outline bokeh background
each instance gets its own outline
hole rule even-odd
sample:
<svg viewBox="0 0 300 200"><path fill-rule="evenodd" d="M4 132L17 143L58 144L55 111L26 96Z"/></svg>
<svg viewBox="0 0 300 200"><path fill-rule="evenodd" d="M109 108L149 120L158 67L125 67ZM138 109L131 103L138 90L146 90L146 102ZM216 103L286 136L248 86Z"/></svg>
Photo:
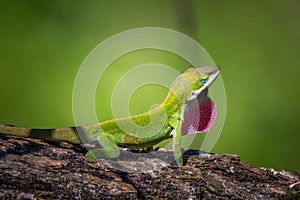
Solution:
<svg viewBox="0 0 300 200"><path fill-rule="evenodd" d="M212 152L240 154L242 160L257 166L289 170L300 171L300 95L299 82L300 66L299 62L300 44L300 1L295 0L283 1L240 1L236 0L224 1L143 0L118 1L94 0L87 1L71 0L54 0L50 1L28 0L26 1L2 1L0 8L0 92L0 123L32 127L60 127L73 125L72 108L72 90L77 71L85 57L97 44L116 33L137 27L154 26L168 28L183 32L199 42L222 68L222 77L226 88L227 98L227 115L222 135ZM182 71L189 64L173 54L156 50L144 50L130 53L115 61L109 69L106 76L100 81L96 96L98 119L103 120L111 118L110 97L114 84L126 69L144 63L155 62L165 64ZM166 94L167 90L156 85L141 88L135 92L130 100L130 112L133 114L147 111L151 105L161 102Z"/></svg>

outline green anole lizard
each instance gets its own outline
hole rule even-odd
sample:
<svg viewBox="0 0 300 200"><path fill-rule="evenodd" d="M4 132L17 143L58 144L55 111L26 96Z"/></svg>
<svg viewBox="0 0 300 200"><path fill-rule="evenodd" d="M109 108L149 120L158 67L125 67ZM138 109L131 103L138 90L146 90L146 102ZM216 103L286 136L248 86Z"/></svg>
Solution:
<svg viewBox="0 0 300 200"><path fill-rule="evenodd" d="M96 141L100 143L103 148L93 149L87 152L87 157L93 158L114 157L118 157L120 153L119 147L129 148L133 149L148 148L168 138L173 138L173 149L175 161L179 167L183 165L181 146L181 136L191 134L208 131L213 124L216 116L216 109L214 103L207 95L208 89L217 77L220 70L220 66L210 66L212 67L190 68L176 78L172 84L169 92L165 100L157 107L145 113L125 118L114 119L91 125L65 128L49 129L37 129L17 127L8 125L0 125L0 133L5 134L18 136L39 138L52 141L64 141L76 144L84 143L79 138L78 132L83 132L88 142L92 141ZM141 129L141 127L146 127L152 120L160 120L161 127L153 132L153 128L145 129ZM123 129L122 126L126 126L126 130ZM154 127L157 125L154 122Z"/></svg>

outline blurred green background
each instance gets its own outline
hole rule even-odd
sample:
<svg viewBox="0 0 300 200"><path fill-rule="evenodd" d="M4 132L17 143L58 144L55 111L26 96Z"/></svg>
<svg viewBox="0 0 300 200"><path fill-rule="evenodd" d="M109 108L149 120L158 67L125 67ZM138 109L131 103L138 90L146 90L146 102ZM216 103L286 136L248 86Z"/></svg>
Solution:
<svg viewBox="0 0 300 200"><path fill-rule="evenodd" d="M257 166L300 171L300 125L300 96L299 81L300 67L299 63L300 41L300 1L295 0L283 1L240 1L236 0L226 1L191 1L153 0L105 1L54 0L50 1L26 0L28 1L2 1L0 8L1 43L0 54L0 89L1 93L0 104L0 123L37 127L58 127L74 125L72 114L72 90L76 74L83 60L96 45L114 34L136 27L155 26L178 30L194 38L207 50L217 64L222 66L222 77L225 84L227 96L227 115L222 135L212 152L240 154L242 160ZM185 61L170 53L152 50L146 50L131 53L114 62L106 77L100 81L101 89L97 90L96 101L97 114L102 121L111 118L110 97L113 86L126 68L149 62L163 63L182 71L188 65ZM154 85L152 88L144 87L135 92L130 102L130 110L132 114L146 111L153 104L161 102L168 90Z"/></svg>

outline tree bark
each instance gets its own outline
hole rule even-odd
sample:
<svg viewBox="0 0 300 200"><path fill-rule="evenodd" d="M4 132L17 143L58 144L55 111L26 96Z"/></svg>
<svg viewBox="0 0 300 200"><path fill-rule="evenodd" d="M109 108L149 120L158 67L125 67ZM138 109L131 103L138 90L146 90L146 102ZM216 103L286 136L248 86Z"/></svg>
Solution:
<svg viewBox="0 0 300 200"><path fill-rule="evenodd" d="M199 154L199 151L191 150L184 153L185 166L178 168L175 163L157 170L144 173L128 173L117 170L108 166L102 162L85 158L85 151L84 147L63 143L47 142L36 139L0 135L0 199L300 199L300 176L298 172L276 171L272 169L258 168L240 161L239 156L227 154Z"/></svg>

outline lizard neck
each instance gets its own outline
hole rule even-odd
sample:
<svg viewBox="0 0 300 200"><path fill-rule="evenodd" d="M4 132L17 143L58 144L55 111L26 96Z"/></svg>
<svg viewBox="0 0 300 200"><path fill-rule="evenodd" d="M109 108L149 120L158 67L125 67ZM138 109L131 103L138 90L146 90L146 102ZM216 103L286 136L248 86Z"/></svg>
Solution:
<svg viewBox="0 0 300 200"><path fill-rule="evenodd" d="M170 123L170 125L174 127L178 123L179 123L181 115L181 111L183 106L191 95L193 90L189 83L186 81L185 77L181 76L179 76L173 83L168 94L166 98L162 104L162 107L166 110Z"/></svg>

